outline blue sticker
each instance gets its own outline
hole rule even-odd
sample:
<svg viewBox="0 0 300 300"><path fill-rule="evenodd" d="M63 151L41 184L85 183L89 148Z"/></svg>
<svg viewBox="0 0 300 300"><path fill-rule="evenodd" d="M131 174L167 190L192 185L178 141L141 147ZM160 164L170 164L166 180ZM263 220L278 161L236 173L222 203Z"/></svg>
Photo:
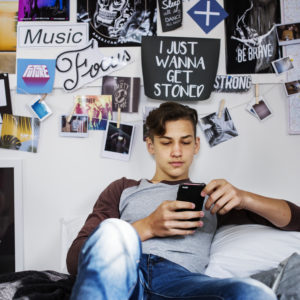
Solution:
<svg viewBox="0 0 300 300"><path fill-rule="evenodd" d="M215 0L201 0L189 10L188 13L193 19L202 29L206 34L209 32L217 25L229 15L227 13L219 3Z"/></svg>
<svg viewBox="0 0 300 300"><path fill-rule="evenodd" d="M56 59L17 59L17 92L21 94L27 94L25 93L34 94L40 94L49 93L52 91L54 82Z"/></svg>

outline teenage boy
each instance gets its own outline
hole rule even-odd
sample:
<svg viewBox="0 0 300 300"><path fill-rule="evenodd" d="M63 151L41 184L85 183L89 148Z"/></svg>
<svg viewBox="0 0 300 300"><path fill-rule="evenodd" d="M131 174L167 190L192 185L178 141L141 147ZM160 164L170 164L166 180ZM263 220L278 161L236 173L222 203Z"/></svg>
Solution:
<svg viewBox="0 0 300 300"><path fill-rule="evenodd" d="M149 135L146 141L148 152L155 157L156 170L152 180L142 179L138 181L122 178L112 183L101 193L91 213L70 248L67 257L67 264L70 274L78 274L72 293L71 299L107 299L111 300L132 299L251 299L276 299L274 293L260 282L250 279L221 279L209 277L202 274L208 264L210 247L216 228L226 224L258 223L276 227L286 230L299 230L300 207L283 200L268 198L238 189L225 180L217 179L208 183L202 192L202 196L206 196L204 211L189 211L195 206L190 202L175 200L179 184L185 182L189 182L189 168L195 155L199 151L200 141L196 134L198 118L196 110L174 102L166 102L150 113L146 121ZM192 218L201 218L201 221L191 221Z"/></svg>

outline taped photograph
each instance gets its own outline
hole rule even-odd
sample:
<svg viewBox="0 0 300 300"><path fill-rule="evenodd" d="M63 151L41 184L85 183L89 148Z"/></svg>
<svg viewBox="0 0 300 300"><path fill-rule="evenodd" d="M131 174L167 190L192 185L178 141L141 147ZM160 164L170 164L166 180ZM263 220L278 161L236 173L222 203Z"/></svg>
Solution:
<svg viewBox="0 0 300 300"><path fill-rule="evenodd" d="M61 115L60 130L60 136L67 137L88 137L88 116L86 115L72 115L70 119L69 116L65 115Z"/></svg>
<svg viewBox="0 0 300 300"><path fill-rule="evenodd" d="M238 136L238 133L229 112L227 108L225 108L220 118L217 113L213 113L200 119L199 121L200 127L203 131L208 142L211 147L215 146L232 138Z"/></svg>
<svg viewBox="0 0 300 300"><path fill-rule="evenodd" d="M288 97L289 96L299 93L300 93L300 80L295 80L297 81L293 81L284 83L285 89L285 91Z"/></svg>
<svg viewBox="0 0 300 300"><path fill-rule="evenodd" d="M0 148L29 152L36 153L37 151L39 138L40 128L40 122L38 118L34 118L22 116L18 116L9 114L4 114L3 118L3 122L1 130Z"/></svg>
<svg viewBox="0 0 300 300"><path fill-rule="evenodd" d="M260 96L258 100L258 103L256 103L256 98L253 98L248 104L246 109L254 116L258 118L260 121L264 121L268 119L268 118L272 116L272 112L270 108L265 99L261 96Z"/></svg>
<svg viewBox="0 0 300 300"><path fill-rule="evenodd" d="M294 68L294 66L290 57L288 55L287 57L281 58L272 62L273 67L276 73L277 74L279 75L290 70Z"/></svg>
<svg viewBox="0 0 300 300"><path fill-rule="evenodd" d="M281 47L282 46L300 43L300 23L292 23L288 24L281 24L276 26L276 31L277 33L278 43Z"/></svg>
<svg viewBox="0 0 300 300"><path fill-rule="evenodd" d="M102 152L102 156L105 157L119 160L123 160L128 161L130 157L133 139L134 130L134 126L129 124L119 124L119 129L116 122L110 121L109 120L106 132L104 142L104 147Z"/></svg>
<svg viewBox="0 0 300 300"><path fill-rule="evenodd" d="M39 96L34 98L28 105L28 106L30 110L34 115L35 117L39 118L40 122L44 120L52 114L52 110L50 108L44 100L41 100L42 96L40 94Z"/></svg>

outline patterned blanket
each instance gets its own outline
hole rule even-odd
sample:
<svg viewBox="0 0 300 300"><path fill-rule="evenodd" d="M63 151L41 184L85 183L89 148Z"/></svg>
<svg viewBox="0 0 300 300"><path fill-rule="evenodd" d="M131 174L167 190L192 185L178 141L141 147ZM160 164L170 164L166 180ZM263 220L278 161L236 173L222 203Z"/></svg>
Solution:
<svg viewBox="0 0 300 300"><path fill-rule="evenodd" d="M68 300L71 294L72 287L75 281L75 277L67 274L60 273L53 271L24 271L20 272L10 273L0 275L0 300L9 300L13 299L18 300ZM296 253L294 254L279 264L278 268L262 272L251 277L263 282L274 290L279 300L300 300L300 255Z"/></svg>

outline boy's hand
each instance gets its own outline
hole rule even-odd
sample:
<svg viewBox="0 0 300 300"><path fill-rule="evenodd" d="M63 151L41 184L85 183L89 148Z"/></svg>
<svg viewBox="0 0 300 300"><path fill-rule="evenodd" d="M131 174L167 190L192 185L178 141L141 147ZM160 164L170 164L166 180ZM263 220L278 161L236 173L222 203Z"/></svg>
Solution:
<svg viewBox="0 0 300 300"><path fill-rule="evenodd" d="M220 214L225 214L234 208L237 209L241 209L245 208L244 191L238 189L225 180L223 179L216 179L208 183L201 193L201 196L209 196L205 204L205 208L213 214L217 213Z"/></svg>
<svg viewBox="0 0 300 300"><path fill-rule="evenodd" d="M194 209L194 204L190 202L175 200L177 201L165 201L159 205L155 211L147 217L132 224L137 230L140 236L142 241L154 237L162 237L180 235L189 235L194 233L195 231L190 229L196 227L203 227L203 221L191 221L188 219L196 218L200 218L204 216L204 211L177 211L183 209Z"/></svg>

